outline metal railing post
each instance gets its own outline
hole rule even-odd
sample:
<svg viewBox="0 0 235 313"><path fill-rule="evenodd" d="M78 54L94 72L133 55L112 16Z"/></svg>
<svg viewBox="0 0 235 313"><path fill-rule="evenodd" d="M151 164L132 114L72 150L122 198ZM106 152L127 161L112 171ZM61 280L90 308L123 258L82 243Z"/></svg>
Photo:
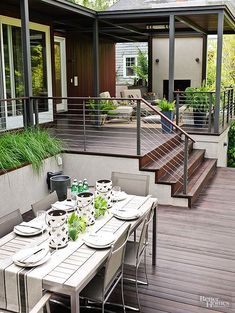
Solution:
<svg viewBox="0 0 235 313"><path fill-rule="evenodd" d="M24 128L26 129L28 127L27 116L26 108L27 104L27 100L25 99L22 100L22 105L23 109L22 107L23 111L23 120Z"/></svg>
<svg viewBox="0 0 235 313"><path fill-rule="evenodd" d="M188 137L186 136L185 135L184 151L184 165L183 182L183 193L186 194L187 194L188 188L188 153L189 155L188 150Z"/></svg>
<svg viewBox="0 0 235 313"><path fill-rule="evenodd" d="M136 113L137 121L137 155L141 155L141 104L140 100L137 100L137 109Z"/></svg>
<svg viewBox="0 0 235 313"><path fill-rule="evenodd" d="M86 151L86 107L85 100L83 100L83 139L84 147L84 151Z"/></svg>
<svg viewBox="0 0 235 313"><path fill-rule="evenodd" d="M225 111L226 103L225 105L226 101L225 92L224 90L223 101L223 110L222 121L222 125L224 128L225 116Z"/></svg>
<svg viewBox="0 0 235 313"><path fill-rule="evenodd" d="M209 132L211 133L212 125L212 92L210 92L209 95L209 118L208 125L209 123L208 128Z"/></svg>
<svg viewBox="0 0 235 313"><path fill-rule="evenodd" d="M179 125L179 111L180 97L179 93L177 91L176 96L176 125Z"/></svg>
<svg viewBox="0 0 235 313"><path fill-rule="evenodd" d="M31 101L33 101L34 112L35 116L35 125L39 125L39 118L38 103L38 99L32 100L31 98Z"/></svg>

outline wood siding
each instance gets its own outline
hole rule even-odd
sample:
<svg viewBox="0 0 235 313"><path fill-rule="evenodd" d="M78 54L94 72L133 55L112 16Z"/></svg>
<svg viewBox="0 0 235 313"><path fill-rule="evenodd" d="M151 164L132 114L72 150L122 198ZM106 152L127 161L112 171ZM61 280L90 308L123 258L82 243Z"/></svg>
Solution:
<svg viewBox="0 0 235 313"><path fill-rule="evenodd" d="M85 96L94 96L93 77L93 45L92 40L84 37L72 35L67 35L67 60L68 92L68 96ZM113 43L105 42L100 42L100 91L110 91L110 94L114 96L115 94L115 83L116 79L115 70L115 46ZM74 86L74 83L70 79L74 79L74 75L78 77L78 86Z"/></svg>

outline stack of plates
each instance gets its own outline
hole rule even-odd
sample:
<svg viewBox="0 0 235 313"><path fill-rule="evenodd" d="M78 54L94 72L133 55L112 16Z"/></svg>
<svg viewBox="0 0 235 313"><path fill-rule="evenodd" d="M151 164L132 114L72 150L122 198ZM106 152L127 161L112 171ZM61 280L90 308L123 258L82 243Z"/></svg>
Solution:
<svg viewBox="0 0 235 313"><path fill-rule="evenodd" d="M121 220L132 220L136 219L140 217L141 213L139 210L135 209L121 209L119 210L113 210L112 213L115 217Z"/></svg>
<svg viewBox="0 0 235 313"><path fill-rule="evenodd" d="M34 221L27 222L23 222L20 224L14 227L14 231L17 235L24 236L32 236L40 234L46 229L46 224L40 221L38 221L34 220Z"/></svg>
<svg viewBox="0 0 235 313"><path fill-rule="evenodd" d="M55 209L63 210L67 212L71 212L75 210L77 206L76 201L74 200L68 201L70 200L66 200L59 202L58 200L56 203L52 204L52 208Z"/></svg>
<svg viewBox="0 0 235 313"><path fill-rule="evenodd" d="M88 246L93 248L102 249L107 248L111 246L115 240L115 238L113 234L109 233L110 234L99 232L101 233L91 233L84 237L84 243Z"/></svg>
<svg viewBox="0 0 235 313"><path fill-rule="evenodd" d="M31 247L33 248L29 248L21 250L15 254L12 258L14 263L19 266L26 267L33 267L38 266L46 262L50 258L50 254L49 249L48 247Z"/></svg>

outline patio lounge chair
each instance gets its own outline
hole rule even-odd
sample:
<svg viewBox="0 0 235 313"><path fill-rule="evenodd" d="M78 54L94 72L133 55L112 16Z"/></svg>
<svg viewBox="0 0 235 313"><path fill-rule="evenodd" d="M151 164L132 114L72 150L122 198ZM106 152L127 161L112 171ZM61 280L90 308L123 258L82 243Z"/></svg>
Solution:
<svg viewBox="0 0 235 313"><path fill-rule="evenodd" d="M119 105L118 101L116 100L112 100L113 104L116 108L115 109L110 111L111 115L114 118L123 118L128 120L130 123L133 110L132 106L126 105ZM103 98L111 98L110 93L107 91L100 93L100 97Z"/></svg>

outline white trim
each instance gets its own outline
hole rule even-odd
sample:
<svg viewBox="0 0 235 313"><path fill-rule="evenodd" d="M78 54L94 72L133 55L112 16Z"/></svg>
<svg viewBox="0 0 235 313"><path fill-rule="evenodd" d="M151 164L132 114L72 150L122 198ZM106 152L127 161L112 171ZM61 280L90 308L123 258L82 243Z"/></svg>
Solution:
<svg viewBox="0 0 235 313"><path fill-rule="evenodd" d="M46 52L47 74L47 87L48 97L52 97L52 79L51 56L51 51L50 30L50 26L32 22L30 22L29 25L30 29L43 32L45 33L46 47ZM21 27L21 20L14 18L0 15L0 23L2 43L1 44L1 48L3 64L3 73L4 93L6 97L6 88L5 71L3 43L3 38L2 25L4 24L12 26ZM39 122L44 123L49 122L53 120L53 106L52 101L48 101L48 111L39 113ZM13 128L21 127L23 119L22 116L15 116L12 120L13 123L10 122L11 117L7 117L7 111L6 113L6 123L9 122L7 126L8 129ZM19 123L16 121L19 120Z"/></svg>
<svg viewBox="0 0 235 313"><path fill-rule="evenodd" d="M126 59L129 58L135 58L135 65L137 65L137 55L123 55L123 77L126 78L132 78L136 77L135 75L131 76L126 75Z"/></svg>
<svg viewBox="0 0 235 313"><path fill-rule="evenodd" d="M67 76L66 57L66 38L57 36L54 36L54 44L55 42L60 44L61 58L60 60L61 64L61 84L62 90L61 88L62 93L62 97L67 97ZM57 104L57 109L56 107L57 112L66 111L67 111L67 100L63 99L62 102Z"/></svg>

